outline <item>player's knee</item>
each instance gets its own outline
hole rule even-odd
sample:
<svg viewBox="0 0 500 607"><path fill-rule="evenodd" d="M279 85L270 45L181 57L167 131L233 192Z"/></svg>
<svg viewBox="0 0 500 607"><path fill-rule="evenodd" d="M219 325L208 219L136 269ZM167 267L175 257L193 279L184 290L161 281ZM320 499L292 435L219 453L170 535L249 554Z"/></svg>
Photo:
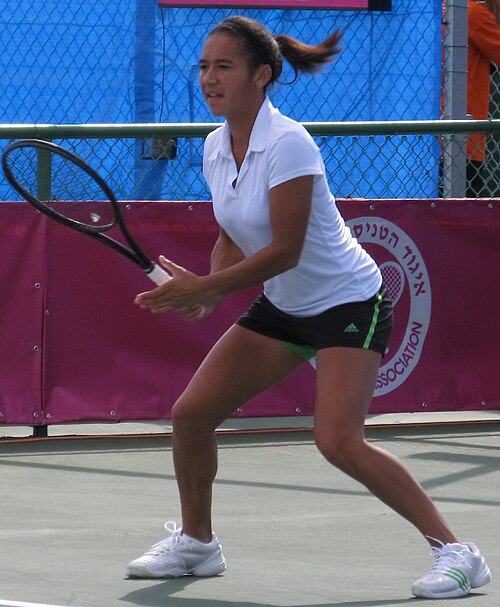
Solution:
<svg viewBox="0 0 500 607"><path fill-rule="evenodd" d="M193 414L190 410L189 406L182 401L177 401L174 405L171 412L171 419L173 427L175 432L179 432L185 430L190 431L193 424L195 420Z"/></svg>
<svg viewBox="0 0 500 607"><path fill-rule="evenodd" d="M208 424L206 417L199 414L195 407L190 405L189 401L187 401L181 398L174 405L171 412L171 419L174 433L178 435L182 433L192 434L200 432L205 432L209 431Z"/></svg>
<svg viewBox="0 0 500 607"><path fill-rule="evenodd" d="M357 437L347 433L333 433L335 434L317 432L315 435L315 441L318 449L323 456L328 462L345 472L351 474L356 466L356 462L359 455L359 441Z"/></svg>

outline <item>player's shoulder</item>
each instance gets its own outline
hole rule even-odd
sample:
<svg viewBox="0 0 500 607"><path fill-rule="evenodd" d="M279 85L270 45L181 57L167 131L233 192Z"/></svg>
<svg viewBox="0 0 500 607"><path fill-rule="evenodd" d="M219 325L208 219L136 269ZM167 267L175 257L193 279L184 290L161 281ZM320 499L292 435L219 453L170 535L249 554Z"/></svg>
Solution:
<svg viewBox="0 0 500 607"><path fill-rule="evenodd" d="M301 149L318 150L316 143L310 134L300 122L285 115L278 112L273 114L269 127L269 132L268 136L272 146L279 146L290 151L294 150L296 152Z"/></svg>
<svg viewBox="0 0 500 607"><path fill-rule="evenodd" d="M223 134L225 123L219 125L213 130L209 132L205 139L205 143L207 144L214 145L221 140Z"/></svg>
<svg viewBox="0 0 500 607"><path fill-rule="evenodd" d="M288 133L302 137L308 137L309 135L307 131L301 123L294 119L282 113L275 108L270 117L270 128L277 134L286 134Z"/></svg>
<svg viewBox="0 0 500 607"><path fill-rule="evenodd" d="M219 126L208 134L205 139L204 146L204 154L206 158L210 159L211 157L215 157L225 144L225 133L227 129L227 124L225 123Z"/></svg>

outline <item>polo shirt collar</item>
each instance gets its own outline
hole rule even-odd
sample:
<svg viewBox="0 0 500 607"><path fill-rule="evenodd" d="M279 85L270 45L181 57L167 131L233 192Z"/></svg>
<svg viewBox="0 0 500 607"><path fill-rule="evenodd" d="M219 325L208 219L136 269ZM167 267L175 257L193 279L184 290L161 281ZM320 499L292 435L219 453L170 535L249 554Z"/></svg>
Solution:
<svg viewBox="0 0 500 607"><path fill-rule="evenodd" d="M248 152L259 152L265 149L269 134L271 117L276 110L267 95L260 108L253 126L250 138ZM226 120L222 127L222 134L220 147L214 150L209 159L214 160L219 153L227 158L232 158L232 152L229 126Z"/></svg>
<svg viewBox="0 0 500 607"><path fill-rule="evenodd" d="M259 152L265 149L269 134L271 118L272 114L275 109L267 96L264 100L258 113L251 133L249 144L249 151Z"/></svg>

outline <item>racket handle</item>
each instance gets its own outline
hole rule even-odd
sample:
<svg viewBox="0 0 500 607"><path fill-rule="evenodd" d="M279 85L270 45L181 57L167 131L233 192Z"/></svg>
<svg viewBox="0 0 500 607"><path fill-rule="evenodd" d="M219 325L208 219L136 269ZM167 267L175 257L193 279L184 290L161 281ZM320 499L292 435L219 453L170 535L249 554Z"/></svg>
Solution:
<svg viewBox="0 0 500 607"><path fill-rule="evenodd" d="M155 284L159 286L163 284L172 278L170 274L167 273L162 267L155 263L153 269L147 273L149 277ZM198 309L198 316L202 316L206 310L205 306L200 306L196 309Z"/></svg>
<svg viewBox="0 0 500 607"><path fill-rule="evenodd" d="M155 284L159 286L171 279L171 276L161 267L155 263L153 269L147 273L149 277Z"/></svg>

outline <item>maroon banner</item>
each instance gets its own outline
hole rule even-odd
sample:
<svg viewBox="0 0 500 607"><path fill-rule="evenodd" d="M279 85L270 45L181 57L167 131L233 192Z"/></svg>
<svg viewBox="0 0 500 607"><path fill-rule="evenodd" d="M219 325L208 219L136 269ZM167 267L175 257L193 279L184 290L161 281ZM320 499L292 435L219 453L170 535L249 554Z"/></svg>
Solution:
<svg viewBox="0 0 500 607"><path fill-rule="evenodd" d="M493 369L498 367L499 357L496 344L500 334L500 324L496 317L497 302L500 295L500 283L497 278L500 265L500 202L487 200L416 200L372 203L343 203L341 208L354 234L379 263L387 285L394 301L395 329L379 375L372 411L380 412L403 411L434 411L468 409L498 409L500 402L500 381Z"/></svg>
<svg viewBox="0 0 500 607"><path fill-rule="evenodd" d="M259 292L259 288L229 296L212 316L197 323L187 323L173 315L151 315L132 304L135 294L152 286L148 278L125 258L89 238L47 220L23 203L0 203L2 265L0 271L2 334L0 345L0 423L36 425L81 421L167 420L172 405L209 349ZM379 263L394 301L395 328L382 365L370 413L499 409L500 397L499 353L500 327L497 316L500 287L497 274L500 266L500 201L413 200L409 201L341 201L339 205L353 233ZM161 253L196 272L206 272L217 231L210 203L137 203L122 205L131 230L154 258ZM311 364L306 365L280 385L248 403L235 417L297 416L313 414L315 371Z"/></svg>
<svg viewBox="0 0 500 607"><path fill-rule="evenodd" d="M0 360L0 423L9 424L23 423L36 425L43 422L43 401L41 381L43 348L44 298L45 288L45 225L27 204L1 203L0 208Z"/></svg>
<svg viewBox="0 0 500 607"><path fill-rule="evenodd" d="M173 315L153 315L138 308L133 302L136 293L153 287L147 276L125 259L85 236L54 223L47 223L47 265L50 269L47 297L46 335L44 389L45 416L52 422L95 420L116 421L168 418L173 404L212 345L245 309L260 290L255 289L228 297L220 308L207 319L198 323L188 323ZM209 265L210 252L218 233L210 203L132 203L124 205L127 224L154 259L161 253L196 272L207 273ZM313 369L304 367L297 376L272 393L256 399L236 415L247 416L293 415L310 410L310 381L301 381L301 376L314 378Z"/></svg>

